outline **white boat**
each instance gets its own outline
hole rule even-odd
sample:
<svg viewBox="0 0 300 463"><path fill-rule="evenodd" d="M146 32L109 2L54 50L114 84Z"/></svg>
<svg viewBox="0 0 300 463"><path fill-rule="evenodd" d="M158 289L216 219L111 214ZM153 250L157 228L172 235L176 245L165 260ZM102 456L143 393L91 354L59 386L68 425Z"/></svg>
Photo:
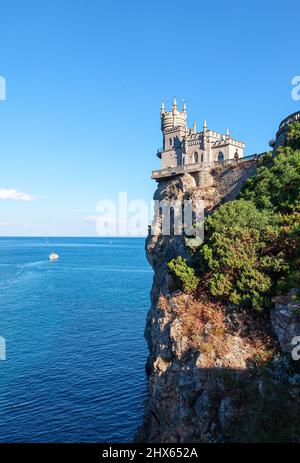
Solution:
<svg viewBox="0 0 300 463"><path fill-rule="evenodd" d="M52 252L49 256L49 260L52 261L57 261L59 259L59 255L56 253Z"/></svg>

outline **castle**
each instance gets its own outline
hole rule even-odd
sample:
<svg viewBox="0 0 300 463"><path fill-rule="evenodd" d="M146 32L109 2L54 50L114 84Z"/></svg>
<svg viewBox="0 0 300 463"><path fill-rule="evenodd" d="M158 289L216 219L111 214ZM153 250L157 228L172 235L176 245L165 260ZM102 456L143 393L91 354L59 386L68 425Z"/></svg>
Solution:
<svg viewBox="0 0 300 463"><path fill-rule="evenodd" d="M207 128L206 120L204 122L202 131L197 132L195 123L192 128L187 128L187 113L186 104L184 101L182 111L178 111L176 96L173 101L171 112L166 110L162 100L160 115L161 123L161 128L163 135L163 147L157 151L157 156L162 160L162 169L152 171L152 179L159 182L178 175L191 174L195 181L197 186L205 186L211 183L211 174L218 165L221 168L237 167L243 164L251 162L257 163L258 159L267 152L244 156L245 143L232 138L228 129L225 135ZM279 128L276 134L276 138L271 140L269 144L273 149L273 154L285 141L289 125L294 122L300 121L300 113L299 111L285 118L280 124Z"/></svg>
<svg viewBox="0 0 300 463"><path fill-rule="evenodd" d="M161 123L161 128L163 135L163 148L157 151L157 156L162 160L162 169L170 169L182 166L187 166L203 168L204 165L210 165L216 162L225 162L229 160L239 159L244 156L245 143L231 138L228 128L225 135L216 132L207 128L206 120L204 122L203 131L197 132L195 123L192 128L187 128L187 111L185 101L181 112L177 106L176 97L174 97L171 111L166 111L163 100L160 113Z"/></svg>

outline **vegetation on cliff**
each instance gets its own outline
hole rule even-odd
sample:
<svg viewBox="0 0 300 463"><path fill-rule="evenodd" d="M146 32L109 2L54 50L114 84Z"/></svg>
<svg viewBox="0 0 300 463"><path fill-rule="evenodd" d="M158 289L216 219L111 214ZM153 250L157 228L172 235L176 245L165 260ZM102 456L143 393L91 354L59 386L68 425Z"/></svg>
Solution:
<svg viewBox="0 0 300 463"><path fill-rule="evenodd" d="M277 150L276 157L266 156L263 163L254 176L247 181L239 197L235 200L224 204L205 221L205 243L194 251L189 265L179 257L169 263L170 271L174 273L183 290L187 292L197 289L207 291L213 296L240 306L252 307L256 310L262 310L269 306L272 295L300 287L300 122L290 125L285 145Z"/></svg>
<svg viewBox="0 0 300 463"><path fill-rule="evenodd" d="M177 283L182 286L184 291L187 292L194 291L197 287L199 283L199 278L196 276L194 268L190 267L186 262L187 261L180 256L176 259L172 260L169 264L170 269L175 275L178 280Z"/></svg>

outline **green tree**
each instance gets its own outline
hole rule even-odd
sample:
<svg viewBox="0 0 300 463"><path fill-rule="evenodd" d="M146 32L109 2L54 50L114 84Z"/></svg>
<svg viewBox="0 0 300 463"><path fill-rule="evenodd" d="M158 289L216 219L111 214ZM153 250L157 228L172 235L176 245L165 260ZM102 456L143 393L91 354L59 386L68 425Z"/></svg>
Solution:
<svg viewBox="0 0 300 463"><path fill-rule="evenodd" d="M194 291L197 287L199 283L199 279L196 275L194 268L190 267L186 262L187 261L180 256L175 259L171 260L168 264L169 269L175 276L179 287L183 289L186 292L190 292Z"/></svg>
<svg viewBox="0 0 300 463"><path fill-rule="evenodd" d="M279 212L290 212L300 208L300 151L294 151L289 147L284 147L279 149L279 154L273 161L273 165L269 168L264 166L259 168L256 175L247 181L241 194L242 198L254 202L259 209L273 209Z"/></svg>
<svg viewBox="0 0 300 463"><path fill-rule="evenodd" d="M273 287L273 279L276 274L281 275L286 269L283 251L280 246L280 230L279 221L275 214L269 211L259 211L251 201L240 199L222 205L206 222L206 242L200 250L204 270L210 291L213 296L219 296L227 299L234 304L250 305L257 310L261 310L266 302L266 298Z"/></svg>
<svg viewBox="0 0 300 463"><path fill-rule="evenodd" d="M300 122L295 122L289 126L288 131L286 145L291 147L294 150L300 150Z"/></svg>
<svg viewBox="0 0 300 463"><path fill-rule="evenodd" d="M273 160L271 166L263 166L258 169L255 175L246 182L240 196L245 199L254 202L259 209L273 209L278 212L287 213L300 209L300 123L296 122L289 126L286 145L278 149L277 155Z"/></svg>

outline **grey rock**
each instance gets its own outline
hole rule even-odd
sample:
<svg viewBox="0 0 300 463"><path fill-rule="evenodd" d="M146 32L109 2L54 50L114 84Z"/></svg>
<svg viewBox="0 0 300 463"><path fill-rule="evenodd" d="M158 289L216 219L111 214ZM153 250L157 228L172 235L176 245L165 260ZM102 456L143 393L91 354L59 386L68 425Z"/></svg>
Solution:
<svg viewBox="0 0 300 463"><path fill-rule="evenodd" d="M292 296L288 296L286 297L279 297L273 299L275 306L271 313L271 320L272 326L277 337L281 348L284 353L291 354L294 347L292 343L293 338L300 336L300 304L299 300L294 300Z"/></svg>
<svg viewBox="0 0 300 463"><path fill-rule="evenodd" d="M232 397L225 397L220 404L218 415L219 422L223 431L225 435L229 436L234 434L236 430L238 423L240 415L240 411L235 404Z"/></svg>

